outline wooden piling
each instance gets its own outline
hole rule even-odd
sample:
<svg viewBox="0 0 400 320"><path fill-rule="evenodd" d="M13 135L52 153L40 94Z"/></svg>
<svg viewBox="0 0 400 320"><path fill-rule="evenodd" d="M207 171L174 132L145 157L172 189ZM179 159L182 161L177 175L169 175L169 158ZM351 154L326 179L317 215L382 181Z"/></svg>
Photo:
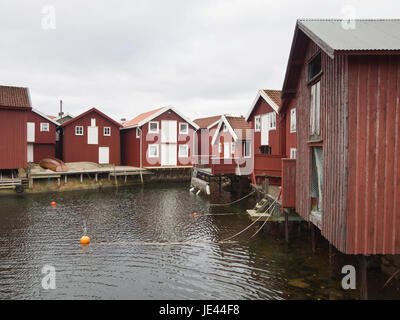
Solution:
<svg viewBox="0 0 400 320"><path fill-rule="evenodd" d="M316 252L316 233L314 224L310 223L311 235L311 242L312 252L315 256Z"/></svg>
<svg viewBox="0 0 400 320"><path fill-rule="evenodd" d="M359 257L359 261L360 267L359 265L360 271L360 299L363 300L368 300L368 293L367 274L367 257L364 255L360 255Z"/></svg>
<svg viewBox="0 0 400 320"><path fill-rule="evenodd" d="M285 240L288 245L289 242L289 221L288 214L287 210L284 210L285 220Z"/></svg>

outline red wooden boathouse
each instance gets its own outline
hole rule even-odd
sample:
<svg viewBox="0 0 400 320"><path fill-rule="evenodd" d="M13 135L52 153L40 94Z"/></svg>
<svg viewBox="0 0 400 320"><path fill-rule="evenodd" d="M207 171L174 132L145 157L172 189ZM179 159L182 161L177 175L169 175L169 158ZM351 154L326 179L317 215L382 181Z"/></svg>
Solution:
<svg viewBox="0 0 400 320"><path fill-rule="evenodd" d="M39 163L43 158L50 157L55 157L56 145L56 130L58 123L39 111L33 108L28 114L27 125L27 138L28 142L27 149L27 161L30 162Z"/></svg>
<svg viewBox="0 0 400 320"><path fill-rule="evenodd" d="M195 119L193 122L197 124L199 128L196 132L196 140L195 142L197 146L194 150L198 153L195 153L195 158L196 164L201 164L208 165L210 162L210 158L212 155L212 149L211 145L212 139L217 128L221 115L216 115L218 116L214 116L208 117Z"/></svg>
<svg viewBox="0 0 400 320"><path fill-rule="evenodd" d="M27 124L28 114L31 109L31 102L28 88L5 86L0 86L0 170L7 169L12 169L27 168Z"/></svg>
<svg viewBox="0 0 400 320"><path fill-rule="evenodd" d="M260 184L265 178L269 179L271 184L280 184L281 172L281 159L285 156L284 139L285 135L284 128L281 123L281 119L278 112L281 104L281 91L277 90L259 90L259 91L246 117L246 121L251 122L251 127L254 131L253 146L253 153L254 168L252 176L252 180L254 184Z"/></svg>
<svg viewBox="0 0 400 320"><path fill-rule="evenodd" d="M100 164L111 164L120 165L120 128L123 126L95 108L93 108L75 117L61 125L61 132L60 136L62 147L62 157L64 162L78 162L83 161L94 162Z"/></svg>
<svg viewBox="0 0 400 320"><path fill-rule="evenodd" d="M339 250L348 254L400 254L400 151L400 53L400 20L356 20L353 30L339 20L299 20L296 26L282 93L283 100L296 98L297 120L296 201L296 210L304 219L319 227L322 235Z"/></svg>
<svg viewBox="0 0 400 320"><path fill-rule="evenodd" d="M138 167L159 167L164 166L168 167L185 166L192 166L195 149L195 132L199 127L173 107L163 107L139 115L130 121L126 122L121 130L121 150L122 164Z"/></svg>

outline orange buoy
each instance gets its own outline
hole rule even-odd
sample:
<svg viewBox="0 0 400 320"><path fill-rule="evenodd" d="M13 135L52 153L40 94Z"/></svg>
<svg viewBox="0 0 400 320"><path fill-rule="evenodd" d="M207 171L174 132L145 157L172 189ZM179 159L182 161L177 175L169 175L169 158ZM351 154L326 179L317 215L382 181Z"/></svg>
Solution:
<svg viewBox="0 0 400 320"><path fill-rule="evenodd" d="M194 211L193 216L196 217L197 215L196 211L195 213Z"/></svg>
<svg viewBox="0 0 400 320"><path fill-rule="evenodd" d="M51 201L51 206L55 207L56 206L56 202L54 200L52 203Z"/></svg>
<svg viewBox="0 0 400 320"><path fill-rule="evenodd" d="M82 236L80 240L80 243L83 244L89 244L90 242L90 238L87 236Z"/></svg>

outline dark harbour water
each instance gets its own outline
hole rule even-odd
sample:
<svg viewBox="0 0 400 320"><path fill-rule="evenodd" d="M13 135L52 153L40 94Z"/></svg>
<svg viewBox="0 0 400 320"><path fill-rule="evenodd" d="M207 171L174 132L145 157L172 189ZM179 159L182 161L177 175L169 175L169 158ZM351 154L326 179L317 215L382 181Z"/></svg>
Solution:
<svg viewBox="0 0 400 320"><path fill-rule="evenodd" d="M188 187L176 184L160 184L128 188L117 192L113 189L55 194L0 197L0 299L328 299L334 291L346 299L358 298L358 290L344 292L340 287L340 281L329 280L327 251L324 246L320 247L316 256L311 255L308 234L300 230L293 233L292 244L288 247L284 242L284 238L277 228L261 233L250 239L256 227L234 239L238 243L222 244L218 242L238 232L251 222L243 212L254 204L254 200L250 199L231 207L210 208L210 201L189 192ZM53 265L56 270L56 290L44 290L41 284L43 275L40 271L44 265ZM82 247L78 241L84 232L85 224L92 243L87 247ZM223 193L217 201L228 202L233 199L229 193ZM190 242L184 245L148 245L153 243ZM237 213L237 215L201 216L210 213ZM399 298L397 291L391 290L388 297ZM57 207L51 207L50 201L57 201ZM193 218L193 212L197 212L199 216Z"/></svg>

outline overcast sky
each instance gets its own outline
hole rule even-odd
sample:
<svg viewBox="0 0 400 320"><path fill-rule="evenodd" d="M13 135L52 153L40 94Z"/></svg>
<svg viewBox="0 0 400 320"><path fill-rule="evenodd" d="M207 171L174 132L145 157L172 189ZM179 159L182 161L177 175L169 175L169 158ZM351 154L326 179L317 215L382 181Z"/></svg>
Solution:
<svg viewBox="0 0 400 320"><path fill-rule="evenodd" d="M95 106L118 121L123 117L130 119L142 112L166 105L173 105L192 119L224 113L245 116L259 89L281 89L294 30L296 18L343 18L351 5L357 18L400 18L400 1L316 1L216 0L104 1L100 0L92 1L14 1L2 0L0 6L1 43L0 58L0 84L29 87L33 106L46 114L57 115L59 106L59 99L63 99L64 111L77 115Z"/></svg>

